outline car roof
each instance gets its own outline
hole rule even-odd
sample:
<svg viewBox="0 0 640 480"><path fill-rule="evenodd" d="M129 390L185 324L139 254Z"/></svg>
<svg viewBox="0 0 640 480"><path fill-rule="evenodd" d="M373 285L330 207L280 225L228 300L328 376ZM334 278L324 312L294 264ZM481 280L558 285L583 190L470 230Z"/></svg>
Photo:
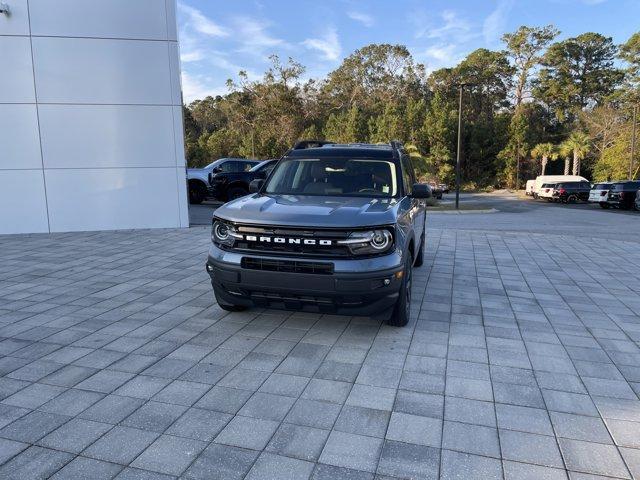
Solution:
<svg viewBox="0 0 640 480"><path fill-rule="evenodd" d="M627 180L623 181L611 182L613 186L614 185L634 185L640 183L640 180Z"/></svg>
<svg viewBox="0 0 640 480"><path fill-rule="evenodd" d="M387 159L394 159L394 151L390 145L358 144L330 144L312 148L296 149L292 150L287 153L286 157L303 158L317 158L340 157L356 158Z"/></svg>

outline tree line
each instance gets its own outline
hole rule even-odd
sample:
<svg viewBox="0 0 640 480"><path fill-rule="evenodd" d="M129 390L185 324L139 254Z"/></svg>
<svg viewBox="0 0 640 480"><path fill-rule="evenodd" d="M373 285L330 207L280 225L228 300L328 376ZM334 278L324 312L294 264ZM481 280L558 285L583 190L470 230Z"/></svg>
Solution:
<svg viewBox="0 0 640 480"><path fill-rule="evenodd" d="M302 81L304 66L290 58L285 62L272 55L270 67L258 81L239 71L238 81L228 80L229 94L194 101L184 108L186 152L189 167L202 166L220 157L279 158L298 139L325 139L340 142L387 142L395 138L404 142L423 178L452 183L456 157L459 91L462 84L462 179L468 188L509 187L544 172L581 174L596 181L628 178L630 168L633 106L640 104L640 31L622 45L615 45L611 38L592 32L558 41L559 31L552 25L540 27L525 26L503 36L504 50L494 51L482 48L473 51L455 67L439 69L427 74L425 66L415 61L406 46L373 43L355 51L323 79ZM639 163L640 148L636 148L634 171Z"/></svg>

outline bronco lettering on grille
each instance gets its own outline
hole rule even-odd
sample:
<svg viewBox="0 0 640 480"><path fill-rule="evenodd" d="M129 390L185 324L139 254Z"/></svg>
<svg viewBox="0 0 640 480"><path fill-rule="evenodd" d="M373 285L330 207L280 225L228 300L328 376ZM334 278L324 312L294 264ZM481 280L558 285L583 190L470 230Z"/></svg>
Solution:
<svg viewBox="0 0 640 480"><path fill-rule="evenodd" d="M244 235L244 240L251 242L267 243L288 244L301 245L299 244L309 245L330 246L334 243L332 240L324 239L309 239L307 238L303 239L299 238L279 237L264 236L248 235Z"/></svg>

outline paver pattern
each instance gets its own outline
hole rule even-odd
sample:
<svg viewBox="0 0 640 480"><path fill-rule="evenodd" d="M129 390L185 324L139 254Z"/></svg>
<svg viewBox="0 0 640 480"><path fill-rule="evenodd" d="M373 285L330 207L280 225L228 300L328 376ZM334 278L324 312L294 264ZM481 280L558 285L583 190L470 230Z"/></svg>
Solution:
<svg viewBox="0 0 640 480"><path fill-rule="evenodd" d="M216 306L203 265L209 241L208 228L182 230L86 233L0 237L0 479L28 479L267 479L553 479L640 478L640 250L637 243L546 234L437 229L428 231L425 266L414 271L413 320L407 328L391 328L370 319L259 310L228 314Z"/></svg>

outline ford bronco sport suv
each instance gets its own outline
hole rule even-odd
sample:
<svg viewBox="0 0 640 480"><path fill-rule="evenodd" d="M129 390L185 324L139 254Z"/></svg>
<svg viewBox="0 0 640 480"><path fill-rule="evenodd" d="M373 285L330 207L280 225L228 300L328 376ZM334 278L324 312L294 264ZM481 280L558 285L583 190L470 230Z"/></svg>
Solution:
<svg viewBox="0 0 640 480"><path fill-rule="evenodd" d="M410 318L412 269L422 264L425 235L425 200L432 195L428 185L417 183L410 157L399 142L382 145L360 144L336 144L328 142L303 141L298 143L280 159L266 180L258 178L251 183L252 194L232 201L215 210L212 226L212 241L206 265L217 301L221 308L232 311L252 306L258 306L350 315L366 315L387 321L390 325L405 326Z"/></svg>

